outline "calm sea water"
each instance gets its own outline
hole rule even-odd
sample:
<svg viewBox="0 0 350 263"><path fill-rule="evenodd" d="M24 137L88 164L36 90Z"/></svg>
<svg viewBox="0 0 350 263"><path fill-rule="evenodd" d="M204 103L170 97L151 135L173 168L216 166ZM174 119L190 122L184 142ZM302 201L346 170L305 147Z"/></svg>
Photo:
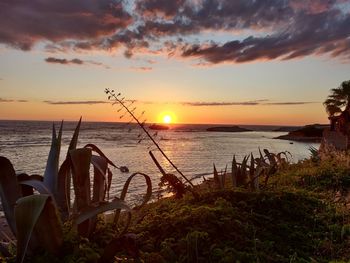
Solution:
<svg viewBox="0 0 350 263"><path fill-rule="evenodd" d="M291 145L289 141L274 139L273 138L286 133L280 132L271 132L276 127L262 126L241 126L255 130L251 132L236 133L206 132L207 125L174 125L171 130L158 132L156 139L167 154L186 176L191 178L199 174L212 172L213 162L219 169L223 169L230 164L234 153L239 161L246 155L252 153L258 155L258 148L266 148L273 152L288 151L292 154L294 162L309 157L309 146L319 147L319 144L295 142ZM152 149L167 172L173 172L172 168L155 149L151 142L146 139L139 143L139 138L146 137L136 125L128 125L117 123L102 123L82 122L78 146L82 147L89 143L96 144L117 166L127 166L130 170L130 174L134 172L142 172L151 176L154 190L158 189L160 174L147 152ZM50 147L52 130L52 123L35 121L0 121L0 155L6 157L11 160L17 172L25 172L29 174L43 174L45 167ZM121 190L128 175L114 168L112 171L114 175L111 190L111 197L120 195ZM76 122L65 122L63 128L63 138L61 152L61 162L65 156L69 143L75 127ZM141 177L135 179L129 189L129 201L136 202L145 190L144 182ZM60 124L55 123L57 129Z"/></svg>

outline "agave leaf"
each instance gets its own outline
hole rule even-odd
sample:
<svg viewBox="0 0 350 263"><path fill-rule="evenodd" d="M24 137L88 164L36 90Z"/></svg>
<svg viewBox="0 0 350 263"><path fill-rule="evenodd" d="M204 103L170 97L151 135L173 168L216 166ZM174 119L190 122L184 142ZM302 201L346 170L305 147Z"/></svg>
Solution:
<svg viewBox="0 0 350 263"><path fill-rule="evenodd" d="M56 189L59 166L59 159L61 144L62 130L63 126L63 122L62 120L59 132L58 137L56 137L56 131L54 123L53 125L53 129L51 146L44 175L44 182L47 186L50 191L55 194L57 189Z"/></svg>
<svg viewBox="0 0 350 263"><path fill-rule="evenodd" d="M33 187L26 185L22 185L21 182L24 181L31 179L29 175L25 173L22 173L17 175L17 179L19 183L21 188L22 196L24 196L33 195L34 193Z"/></svg>
<svg viewBox="0 0 350 263"><path fill-rule="evenodd" d="M38 243L48 252L56 255L60 255L60 249L62 245L63 241L63 231L61 222L58 213L56 206L53 199L49 197L46 202L43 210L38 219L36 224L34 228L34 234Z"/></svg>
<svg viewBox="0 0 350 263"><path fill-rule="evenodd" d="M135 176L139 175L144 177L146 181L147 186L147 190L142 202L138 207L138 209L142 208L150 199L152 195L152 185L151 180L149 176L143 173L135 173L130 176L129 177L125 183L120 197L120 200L125 200L125 199L129 185L131 181ZM114 222L116 224L118 223L120 214L120 209L117 209L115 213Z"/></svg>
<svg viewBox="0 0 350 263"><path fill-rule="evenodd" d="M247 163L248 159L247 156L245 156L242 162L240 169L239 168L240 172L239 177L237 179L237 185L240 186L245 184L246 183L247 175Z"/></svg>
<svg viewBox="0 0 350 263"><path fill-rule="evenodd" d="M70 158L66 158L60 167L58 174L57 189L56 199L57 205L63 220L64 220L69 217L70 203L70 183L71 165Z"/></svg>
<svg viewBox="0 0 350 263"><path fill-rule="evenodd" d="M88 144L83 147L85 148L89 148L93 151L97 153L102 157L106 159L108 163L109 164L116 168L118 167L112 162L112 161L108 159L105 155L96 145L92 144Z"/></svg>
<svg viewBox="0 0 350 263"><path fill-rule="evenodd" d="M91 199L90 188L90 177L89 172L92 153L91 149L85 148L77 149L69 151L70 159L71 157L73 183L75 196L75 203L77 211L79 212L89 207ZM78 233L82 236L87 237L89 234L90 225L88 220L78 225Z"/></svg>
<svg viewBox="0 0 350 263"><path fill-rule="evenodd" d="M107 170L107 174L108 172L107 179L107 190L106 188L107 194L107 198L109 201L109 194L112 181L113 174L112 173L110 169L108 167Z"/></svg>
<svg viewBox="0 0 350 263"><path fill-rule="evenodd" d="M226 187L225 186L226 178L227 170L227 166L226 164L224 172L222 173L221 178L222 188Z"/></svg>
<svg viewBox="0 0 350 263"><path fill-rule="evenodd" d="M255 169L254 158L252 152L250 156L250 161L249 176L250 183L251 189L255 190L254 179Z"/></svg>
<svg viewBox="0 0 350 263"><path fill-rule="evenodd" d="M94 168L94 177L93 192L93 196L92 201L95 202L100 202L104 200L105 196L105 191L107 187L106 183L107 161L104 157L93 155L92 156L91 163L93 164Z"/></svg>
<svg viewBox="0 0 350 263"><path fill-rule="evenodd" d="M80 149L77 149L69 151L70 156L71 160L73 181L76 203L78 211L83 209L89 206L90 202L90 180L89 173L90 165L92 154L91 149L84 148Z"/></svg>
<svg viewBox="0 0 350 263"><path fill-rule="evenodd" d="M67 158L69 154L70 149L71 150L77 149L76 148L78 140L79 134L81 123L82 117L80 117L80 119L76 127L71 140L70 143L67 154Z"/></svg>
<svg viewBox="0 0 350 263"><path fill-rule="evenodd" d="M13 167L11 163L7 158L0 156L0 190L1 202L5 216L10 228L14 235L16 235L16 226L14 212L14 207L16 202L21 196L21 189L18 183L16 175Z"/></svg>
<svg viewBox="0 0 350 263"><path fill-rule="evenodd" d="M269 152L267 149L262 150L264 151L264 152L268 158L270 163L270 165L277 165L277 164L274 154Z"/></svg>
<svg viewBox="0 0 350 263"><path fill-rule="evenodd" d="M33 188L39 192L40 194L44 194L49 195L52 197L53 197L52 193L50 191L44 183L40 181L32 179L30 180L26 180L19 182L21 186L22 185L28 186L32 188Z"/></svg>
<svg viewBox="0 0 350 263"><path fill-rule="evenodd" d="M85 209L78 215L74 221L74 223L78 225L91 218L95 217L95 216L104 212L119 209L123 209L129 212L131 211L130 207L127 205L125 201L116 198L113 201L109 202L104 202L100 203L96 206L91 206Z"/></svg>
<svg viewBox="0 0 350 263"><path fill-rule="evenodd" d="M262 163L266 163L265 160L265 159L261 151L260 146L259 148L260 160Z"/></svg>
<svg viewBox="0 0 350 263"><path fill-rule="evenodd" d="M49 195L33 195L25 197L19 199L15 208L15 215L17 230L17 262L23 262L26 251L34 229L35 227L36 236L40 242L40 245L47 249L51 253L57 253L63 241L62 230L59 223L55 208Z"/></svg>
<svg viewBox="0 0 350 263"><path fill-rule="evenodd" d="M125 201L125 197L131 181L135 176L139 175L144 177L146 181L147 186L147 190L145 195L144 195L142 203L138 206L139 209L145 205L150 199L152 195L152 185L151 180L149 176L143 173L138 172L136 173L135 173L130 176L129 177L125 183L122 191L120 199Z"/></svg>
<svg viewBox="0 0 350 263"><path fill-rule="evenodd" d="M213 168L214 180L216 184L219 188L221 188L221 184L218 172L217 171L215 164L213 164Z"/></svg>
<svg viewBox="0 0 350 263"><path fill-rule="evenodd" d="M234 188L237 187L237 169L238 171L237 163L235 158L235 154L233 157L232 166L231 174L232 178L232 184Z"/></svg>
<svg viewBox="0 0 350 263"><path fill-rule="evenodd" d="M75 129L71 140L68 149L65 161L62 164L60 168L58 173L57 184L57 189L56 200L63 219L66 219L69 215L71 204L70 190L71 188L71 165L69 155L69 151L76 149L78 141L79 134L81 123L82 117L80 117L79 121Z"/></svg>

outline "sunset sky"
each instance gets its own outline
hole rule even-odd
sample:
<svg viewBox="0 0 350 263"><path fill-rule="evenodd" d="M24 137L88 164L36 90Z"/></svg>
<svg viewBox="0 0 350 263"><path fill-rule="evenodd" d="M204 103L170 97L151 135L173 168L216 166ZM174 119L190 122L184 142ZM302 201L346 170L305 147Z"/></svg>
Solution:
<svg viewBox="0 0 350 263"><path fill-rule="evenodd" d="M246 0L174 0L116 1L106 0L59 0L55 1L29 0L12 1L0 0L0 119L35 120L77 120L81 115L85 121L127 121L117 113L118 107L109 104L104 89L109 88L122 93L127 99L135 100L139 112L146 110L145 116L149 122L160 122L165 114L172 114L174 122L187 123L267 124L295 125L315 123L327 123L327 116L322 104L331 89L339 86L342 81L350 79L350 0L273 0L262 1Z"/></svg>

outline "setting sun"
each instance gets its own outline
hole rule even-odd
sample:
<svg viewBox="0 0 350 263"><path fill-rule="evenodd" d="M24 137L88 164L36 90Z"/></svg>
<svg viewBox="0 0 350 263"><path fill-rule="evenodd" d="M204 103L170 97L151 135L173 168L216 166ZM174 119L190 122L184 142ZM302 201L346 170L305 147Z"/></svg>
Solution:
<svg viewBox="0 0 350 263"><path fill-rule="evenodd" d="M163 118L163 122L169 124L172 122L172 119L170 115L165 115Z"/></svg>
<svg viewBox="0 0 350 263"><path fill-rule="evenodd" d="M173 112L175 111L169 110L165 110L167 111L163 111L158 114L157 121L159 123L169 124L173 124L178 122L177 115Z"/></svg>

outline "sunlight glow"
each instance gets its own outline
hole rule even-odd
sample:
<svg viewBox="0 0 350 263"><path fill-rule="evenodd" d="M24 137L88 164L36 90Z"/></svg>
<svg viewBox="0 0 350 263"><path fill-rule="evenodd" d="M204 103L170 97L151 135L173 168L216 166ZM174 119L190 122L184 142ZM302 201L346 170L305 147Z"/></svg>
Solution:
<svg viewBox="0 0 350 263"><path fill-rule="evenodd" d="M170 124L172 121L172 119L170 115L165 115L163 118L163 122L167 124Z"/></svg>

